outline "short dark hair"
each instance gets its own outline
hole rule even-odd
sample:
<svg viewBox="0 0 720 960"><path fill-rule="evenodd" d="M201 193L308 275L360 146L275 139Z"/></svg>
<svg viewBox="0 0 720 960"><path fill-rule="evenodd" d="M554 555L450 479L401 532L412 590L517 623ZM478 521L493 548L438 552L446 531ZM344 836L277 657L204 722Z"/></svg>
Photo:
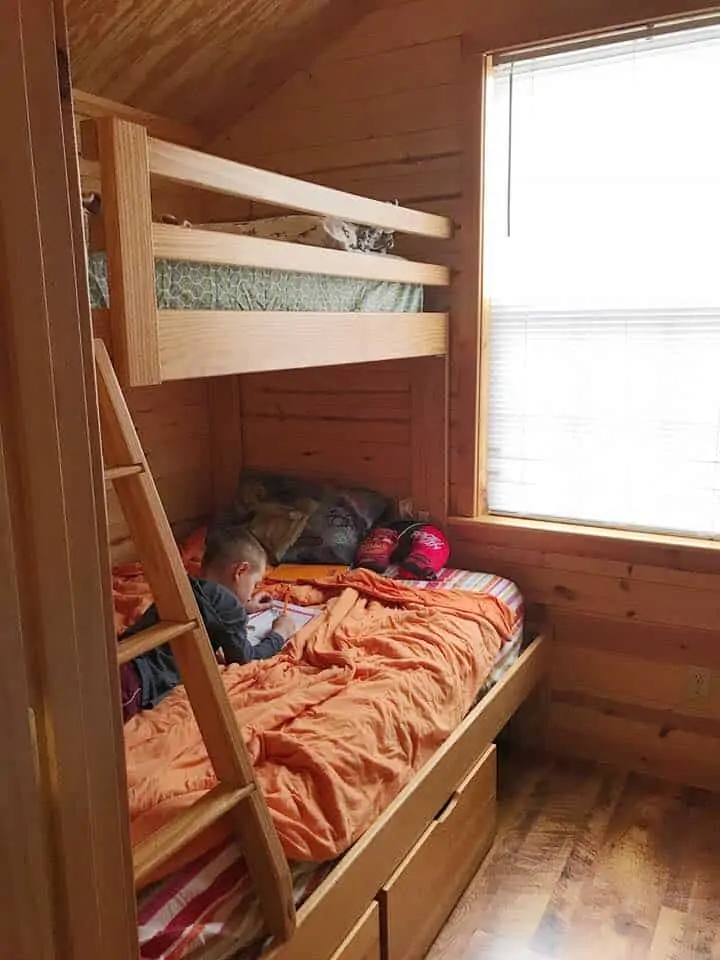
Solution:
<svg viewBox="0 0 720 960"><path fill-rule="evenodd" d="M267 563L267 555L265 549L253 534L244 526L220 521L209 528L206 540L202 565L205 569L236 563L247 562L256 570Z"/></svg>

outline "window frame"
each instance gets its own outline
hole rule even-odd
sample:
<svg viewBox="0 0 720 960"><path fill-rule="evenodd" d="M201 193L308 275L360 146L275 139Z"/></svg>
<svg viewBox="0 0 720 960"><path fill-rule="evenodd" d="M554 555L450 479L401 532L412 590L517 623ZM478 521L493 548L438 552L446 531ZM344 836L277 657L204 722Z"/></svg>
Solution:
<svg viewBox="0 0 720 960"><path fill-rule="evenodd" d="M619 2L606 3L602 9L578 12L579 22L557 30L560 13L551 11L542 22L511 21L478 26L475 36L464 37L462 74L464 143L462 194L464 211L459 227L462 239L461 267L453 297L450 451L450 528L455 539L506 547L532 548L574 555L591 555L702 572L716 572L720 567L720 540L652 532L575 522L489 514L487 502L487 422L490 326L489 304L483 293L485 158L485 130L493 66L498 57L530 48L537 54L566 42L597 42L648 25L720 14L717 4L688 4L684 10L682 0L637 0L637 16L628 20Z"/></svg>

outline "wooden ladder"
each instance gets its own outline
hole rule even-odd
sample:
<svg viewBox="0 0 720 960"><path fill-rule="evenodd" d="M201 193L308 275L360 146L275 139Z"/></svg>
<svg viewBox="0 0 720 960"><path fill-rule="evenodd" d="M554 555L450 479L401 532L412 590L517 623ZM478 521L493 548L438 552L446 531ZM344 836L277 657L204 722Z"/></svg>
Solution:
<svg viewBox="0 0 720 960"><path fill-rule="evenodd" d="M139 889L147 883L156 869L212 824L228 813L232 820L270 933L278 939L288 939L296 926L290 870L263 797L256 783L252 765L230 706L201 616L161 501L118 380L103 341L95 340L94 349L106 481L112 482L150 585L161 622L118 644L118 659L121 664L143 653L169 642L219 784L206 795L133 849L135 884Z"/></svg>

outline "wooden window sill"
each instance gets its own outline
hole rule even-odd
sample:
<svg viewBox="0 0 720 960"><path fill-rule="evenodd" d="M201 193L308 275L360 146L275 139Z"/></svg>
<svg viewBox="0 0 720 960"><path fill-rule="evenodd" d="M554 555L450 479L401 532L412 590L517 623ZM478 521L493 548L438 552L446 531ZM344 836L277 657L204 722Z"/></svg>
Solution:
<svg viewBox="0 0 720 960"><path fill-rule="evenodd" d="M619 560L632 564L644 564L691 571L720 573L720 541L713 540L532 519L485 515L477 518L449 517L448 524L450 538L457 547L468 548L472 545L536 551Z"/></svg>

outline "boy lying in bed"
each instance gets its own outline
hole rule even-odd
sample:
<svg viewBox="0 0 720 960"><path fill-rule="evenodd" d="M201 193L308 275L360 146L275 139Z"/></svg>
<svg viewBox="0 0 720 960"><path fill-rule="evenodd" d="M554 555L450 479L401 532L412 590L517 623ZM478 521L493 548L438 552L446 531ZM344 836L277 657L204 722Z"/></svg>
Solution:
<svg viewBox="0 0 720 960"><path fill-rule="evenodd" d="M214 650L223 654L225 664L241 663L268 658L278 653L295 630L291 617L281 616L274 621L272 631L254 646L247 640L247 615L270 607L271 601L267 594L252 595L266 571L267 557L260 543L244 529L230 526L218 526L208 533L203 560L203 579L189 578L204 623ZM121 666L120 671L124 723L141 710L153 707L181 681L170 647L166 644ZM138 621L121 636L122 640L158 623L160 618L153 604Z"/></svg>

